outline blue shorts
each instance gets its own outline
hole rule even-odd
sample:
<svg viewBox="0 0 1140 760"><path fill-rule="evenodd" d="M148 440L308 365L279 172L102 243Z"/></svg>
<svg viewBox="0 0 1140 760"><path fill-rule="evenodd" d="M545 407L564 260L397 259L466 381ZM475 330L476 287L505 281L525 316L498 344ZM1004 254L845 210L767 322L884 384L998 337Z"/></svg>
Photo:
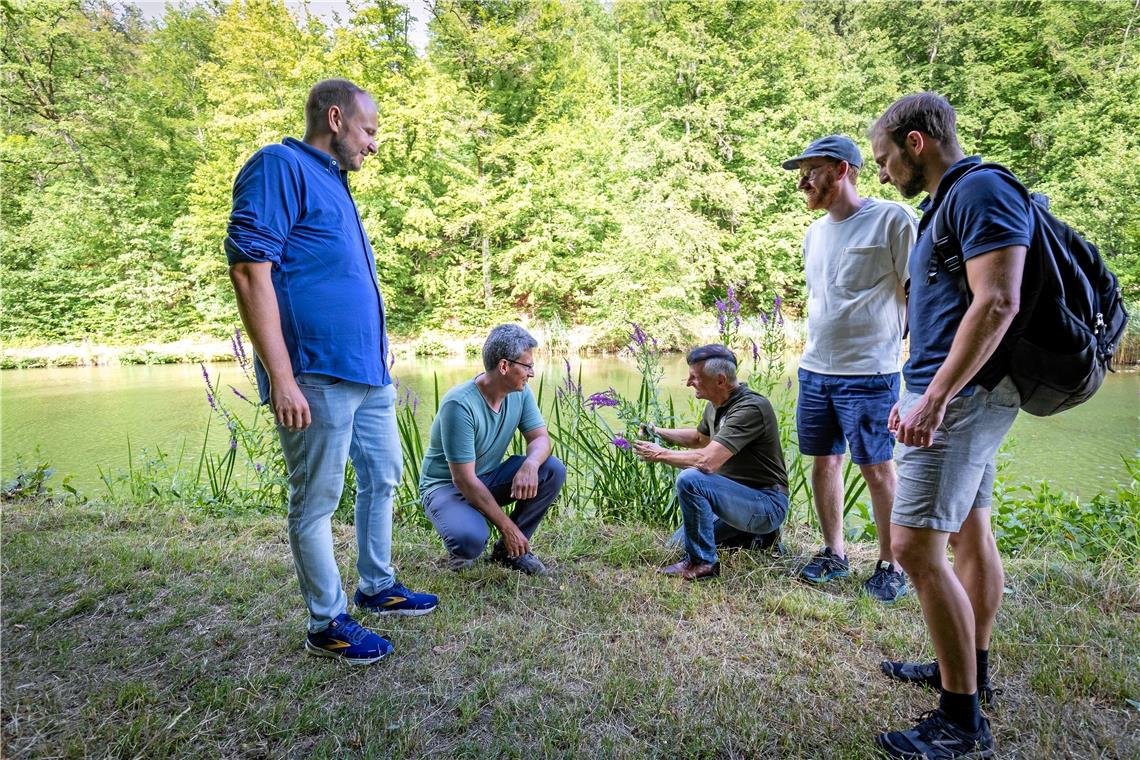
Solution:
<svg viewBox="0 0 1140 760"><path fill-rule="evenodd" d="M899 398L899 374L855 376L824 375L800 368L798 372L799 386L796 413L798 440L801 453L811 456L842 455L850 443L852 461L859 465L875 464L891 460L893 455L894 439L887 430L888 413Z"/></svg>

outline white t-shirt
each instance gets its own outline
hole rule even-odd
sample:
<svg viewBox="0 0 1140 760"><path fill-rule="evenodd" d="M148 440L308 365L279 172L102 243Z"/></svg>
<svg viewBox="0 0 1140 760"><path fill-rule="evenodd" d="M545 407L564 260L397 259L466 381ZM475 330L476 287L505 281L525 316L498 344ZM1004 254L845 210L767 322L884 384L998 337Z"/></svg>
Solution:
<svg viewBox="0 0 1140 760"><path fill-rule="evenodd" d="M902 339L906 310L904 285L906 281L908 256L916 235L917 217L909 207L898 203L867 198L855 214L837 223L827 214L815 221L808 230L803 247L808 298L807 343L799 366L812 372L831 375L867 375L897 373L900 367Z"/></svg>

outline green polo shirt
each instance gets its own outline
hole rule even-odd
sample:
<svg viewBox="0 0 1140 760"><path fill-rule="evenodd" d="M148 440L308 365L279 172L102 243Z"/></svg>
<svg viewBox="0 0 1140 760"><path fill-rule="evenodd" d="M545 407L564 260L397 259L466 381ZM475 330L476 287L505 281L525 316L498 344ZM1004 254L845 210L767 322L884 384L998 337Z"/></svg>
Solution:
<svg viewBox="0 0 1140 760"><path fill-rule="evenodd" d="M768 399L750 389L745 383L741 383L719 408L708 402L698 428L699 432L727 448L733 454L716 473L754 489L773 489L788 493L788 483L775 413Z"/></svg>

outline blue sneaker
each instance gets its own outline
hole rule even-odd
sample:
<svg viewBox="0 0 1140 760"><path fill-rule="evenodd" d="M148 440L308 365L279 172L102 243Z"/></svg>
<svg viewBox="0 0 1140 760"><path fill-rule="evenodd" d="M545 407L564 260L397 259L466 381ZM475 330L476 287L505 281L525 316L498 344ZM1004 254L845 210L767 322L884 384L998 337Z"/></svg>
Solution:
<svg viewBox="0 0 1140 760"><path fill-rule="evenodd" d="M413 592L398 582L377 594L368 595L357 589L354 595L354 603L359 609L378 614L389 615L417 616L431 613L438 605L438 597L430 594Z"/></svg>
<svg viewBox="0 0 1140 760"><path fill-rule="evenodd" d="M848 560L844 557L840 557L834 553L830 547L824 546L800 572L800 577L809 582L819 585L838 578L848 577L849 573Z"/></svg>
<svg viewBox="0 0 1140 760"><path fill-rule="evenodd" d="M351 665L364 665L376 662L392 652L393 648L391 643L377 634L361 626L347 613L342 613L330 623L325 630L307 635L304 648L311 654L324 657L339 658Z"/></svg>

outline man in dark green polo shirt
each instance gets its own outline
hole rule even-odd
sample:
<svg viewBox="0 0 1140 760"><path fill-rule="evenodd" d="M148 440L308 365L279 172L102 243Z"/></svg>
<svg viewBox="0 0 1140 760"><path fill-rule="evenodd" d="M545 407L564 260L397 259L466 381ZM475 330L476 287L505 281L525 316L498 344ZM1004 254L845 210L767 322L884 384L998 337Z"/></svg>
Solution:
<svg viewBox="0 0 1140 760"><path fill-rule="evenodd" d="M694 348L688 355L689 374L686 384L694 389L696 398L709 401L697 428L652 430L661 440L683 447L683 451L665 448L649 441L636 441L634 451L645 461L660 462L682 469L675 486L682 513L686 556L682 561L662 568L661 572L694 581L720 574L716 550L717 527L724 525L744 533L769 534L778 529L786 517L789 505L787 479L775 414L768 399L736 380L737 357L723 345L713 344Z"/></svg>

